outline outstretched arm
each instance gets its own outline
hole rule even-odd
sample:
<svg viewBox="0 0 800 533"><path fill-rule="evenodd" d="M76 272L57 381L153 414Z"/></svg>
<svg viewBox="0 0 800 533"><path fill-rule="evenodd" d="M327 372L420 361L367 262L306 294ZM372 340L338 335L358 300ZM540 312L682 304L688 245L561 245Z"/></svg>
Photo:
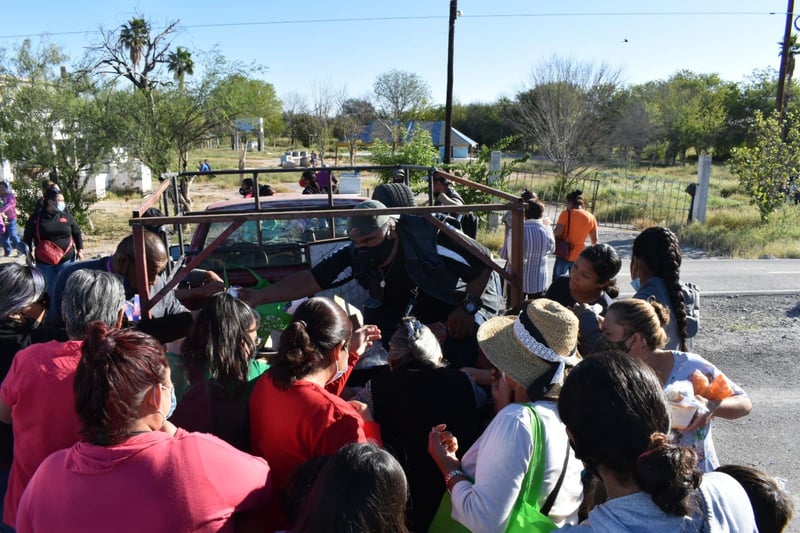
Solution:
<svg viewBox="0 0 800 533"><path fill-rule="evenodd" d="M267 303L290 301L307 296L312 296L323 289L316 280L310 270L305 270L292 275L262 289L258 289L244 288L240 290L239 295L240 299L252 306L256 306Z"/></svg>

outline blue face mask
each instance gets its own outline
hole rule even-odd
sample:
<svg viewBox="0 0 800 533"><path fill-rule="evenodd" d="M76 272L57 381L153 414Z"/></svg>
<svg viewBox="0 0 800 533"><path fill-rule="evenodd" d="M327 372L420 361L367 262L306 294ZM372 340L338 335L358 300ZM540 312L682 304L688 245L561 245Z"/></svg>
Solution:
<svg viewBox="0 0 800 533"><path fill-rule="evenodd" d="M57 206L56 207L57 211L62 212L64 212L66 208L66 206L65 202L57 202Z"/></svg>
<svg viewBox="0 0 800 533"><path fill-rule="evenodd" d="M167 387L161 384L158 385L165 390L169 390L171 395L170 402L170 408L167 414L165 415L159 411L164 417L165 421L170 418L173 414L176 408L177 404L177 399L174 387Z"/></svg>
<svg viewBox="0 0 800 533"><path fill-rule="evenodd" d="M636 292L638 292L640 289L640 281L638 277L631 280L631 285Z"/></svg>

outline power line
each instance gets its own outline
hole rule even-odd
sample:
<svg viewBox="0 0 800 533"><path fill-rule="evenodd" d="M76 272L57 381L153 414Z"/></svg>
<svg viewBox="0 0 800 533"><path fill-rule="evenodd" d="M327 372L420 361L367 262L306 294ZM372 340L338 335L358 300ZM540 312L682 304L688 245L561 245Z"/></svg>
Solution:
<svg viewBox="0 0 800 533"><path fill-rule="evenodd" d="M755 12L730 11L710 12L667 11L665 12L583 12L579 13L569 12L541 13L489 14L463 14L458 18L473 18L477 19L500 18L538 18L561 17L597 17L680 16L744 16L767 15L785 15L785 13L759 11ZM239 22L183 25L182 29L284 25L319 24L357 22L402 21L435 20L447 19L447 16L434 15L436 16L407 16L310 19ZM0 39L13 39L43 36L59 36L97 34L100 30L86 30L82 31L44 32L32 34L0 35ZM164 28L153 28L157 30Z"/></svg>

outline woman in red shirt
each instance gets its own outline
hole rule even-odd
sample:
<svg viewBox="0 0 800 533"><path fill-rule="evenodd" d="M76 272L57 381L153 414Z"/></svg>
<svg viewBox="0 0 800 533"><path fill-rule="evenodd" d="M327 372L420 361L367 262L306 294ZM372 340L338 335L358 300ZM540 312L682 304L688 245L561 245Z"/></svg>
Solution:
<svg viewBox="0 0 800 533"><path fill-rule="evenodd" d="M333 454L349 443L380 439L378 426L372 419L365 404L353 401L348 402L339 397L347 379L359 357L373 341L380 339L380 330L375 325L368 325L354 331L350 319L341 307L328 298L314 297L301 304L281 336L277 354L272 360L269 371L259 379L249 399L251 444L253 453L267 459L272 471L273 497L268 524L289 527L281 504L286 495L291 475L295 468L313 457Z"/></svg>

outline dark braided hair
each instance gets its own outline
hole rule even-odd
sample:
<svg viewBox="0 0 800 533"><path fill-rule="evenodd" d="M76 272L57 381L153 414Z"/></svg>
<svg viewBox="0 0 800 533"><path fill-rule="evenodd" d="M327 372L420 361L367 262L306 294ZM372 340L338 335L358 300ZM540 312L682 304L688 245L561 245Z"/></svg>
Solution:
<svg viewBox="0 0 800 533"><path fill-rule="evenodd" d="M665 282L669 291L670 299L670 306L675 317L678 333L680 337L680 349L686 352L687 348L686 340L688 336L687 327L687 317L685 300L680 279L680 267L682 262L680 245L677 237L669 228L656 226L645 229L634 240L632 252L633 256L644 263L653 275L662 278Z"/></svg>

